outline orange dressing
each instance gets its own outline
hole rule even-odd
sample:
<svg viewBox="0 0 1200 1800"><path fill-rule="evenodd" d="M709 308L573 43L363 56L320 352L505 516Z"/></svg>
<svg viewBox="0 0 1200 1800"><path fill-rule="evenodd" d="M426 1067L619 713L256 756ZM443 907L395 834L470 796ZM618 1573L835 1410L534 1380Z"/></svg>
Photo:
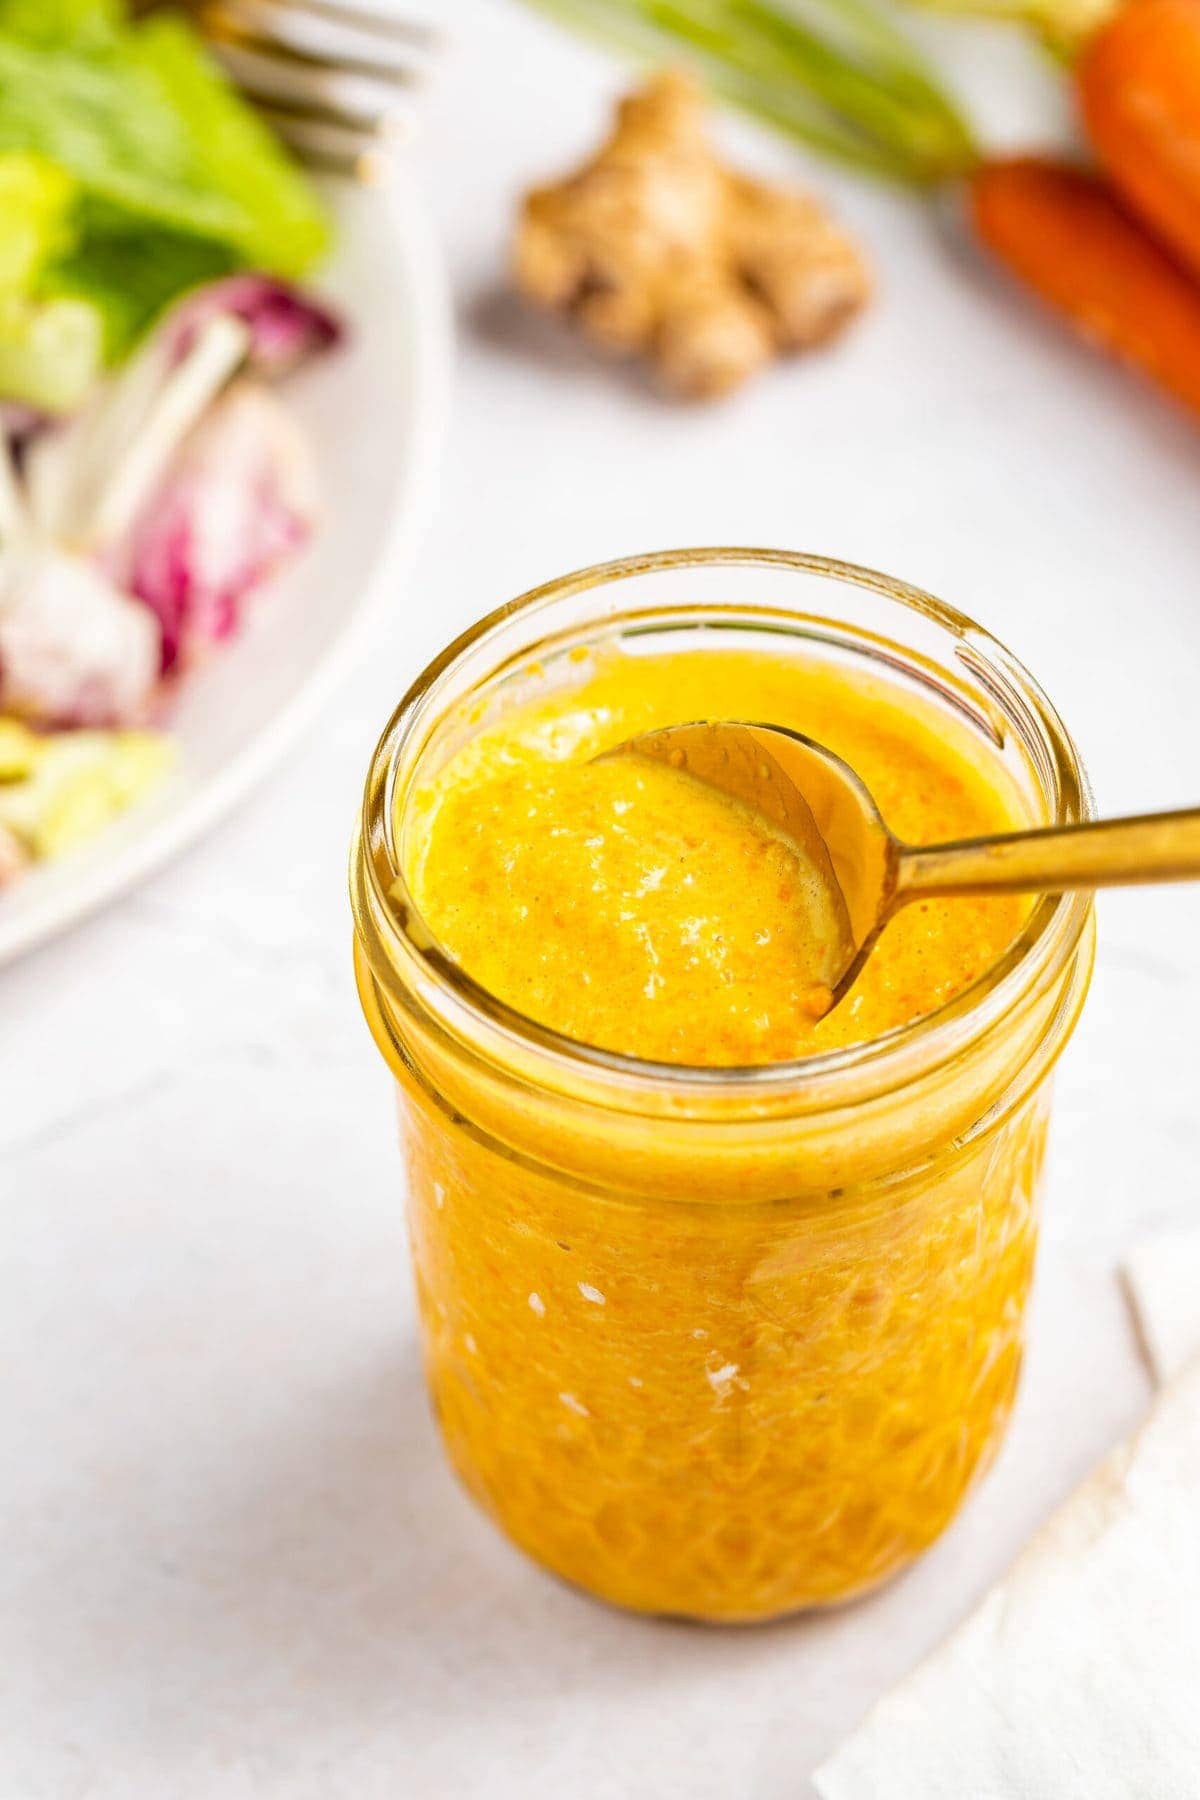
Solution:
<svg viewBox="0 0 1200 1800"><path fill-rule="evenodd" d="M441 943L482 986L527 1016L584 1042L654 1060L719 1065L783 1061L881 1035L939 1006L984 973L1019 929L1024 902L1011 898L922 902L892 922L846 1003L820 1019L820 917L812 899L815 879L800 852L738 804L669 767L632 759L591 760L607 748L654 726L706 717L763 720L802 730L841 755L862 776L895 833L917 844L1013 828L1021 822L1016 800L948 740L945 719L826 666L748 656L695 654L620 659L574 689L526 705L470 741L418 797L412 864L416 903Z"/></svg>
<svg viewBox="0 0 1200 1800"><path fill-rule="evenodd" d="M464 1482L518 1544L553 1571L606 1598L640 1609L716 1619L757 1619L863 1592L909 1562L942 1531L999 1442L1017 1384L1052 1060L1087 984L1069 970L968 1049L850 1105L806 1102L803 1071L775 1113L750 1094L711 1124L674 1105L599 1099L560 1061L548 1086L388 1001L359 968L365 1005L401 1089L413 1252L429 1381L449 1453ZM878 1037L935 1010L986 972L1021 926L1022 901L932 901L904 910L888 928L851 998L822 1020L812 1014L801 866L794 852L740 808L668 769L591 758L647 728L709 716L781 722L826 743L860 773L894 831L913 842L947 839L1024 823L1018 793L977 732L901 687L791 656L722 651L610 657L574 666L575 681L466 721L474 733L401 797L400 841L410 888L425 922L474 979L523 1014L596 1046L688 1064L768 1063Z"/></svg>

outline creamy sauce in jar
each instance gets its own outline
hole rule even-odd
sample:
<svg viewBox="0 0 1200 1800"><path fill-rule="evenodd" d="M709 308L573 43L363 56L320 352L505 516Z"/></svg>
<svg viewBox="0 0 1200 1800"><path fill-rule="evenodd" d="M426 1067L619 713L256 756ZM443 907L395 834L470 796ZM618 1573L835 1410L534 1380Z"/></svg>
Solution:
<svg viewBox="0 0 1200 1800"><path fill-rule="evenodd" d="M783 1061L881 1035L942 1005L981 975L1016 934L1027 903L1015 898L927 900L910 907L889 926L848 1000L828 1017L820 980L829 925L818 902L819 881L800 850L745 807L668 766L630 757L593 761L604 750L654 726L707 717L762 720L801 730L838 753L861 775L896 834L917 844L1010 829L1024 822L1016 798L948 736L945 718L884 686L826 665L746 654L617 657L571 688L525 703L472 738L414 798L411 861L413 897L440 942L482 986L527 1016L581 1041L649 1059L687 1064L737 1065Z"/></svg>

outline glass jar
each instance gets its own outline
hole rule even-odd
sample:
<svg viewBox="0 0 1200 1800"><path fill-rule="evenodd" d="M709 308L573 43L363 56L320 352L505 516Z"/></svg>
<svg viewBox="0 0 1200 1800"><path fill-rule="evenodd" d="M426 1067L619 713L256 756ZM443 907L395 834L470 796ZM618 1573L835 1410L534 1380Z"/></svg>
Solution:
<svg viewBox="0 0 1200 1800"><path fill-rule="evenodd" d="M1067 731L1028 673L984 631L942 603L878 573L784 552L721 549L646 555L572 574L501 608L458 639L418 679L389 723L370 770L352 868L358 981L365 1014L399 1088L412 1246L429 1383L449 1454L465 1484L517 1544L558 1575L629 1608L715 1620L754 1620L853 1597L901 1569L939 1535L997 1449L1017 1388L1053 1067L1083 1004L1092 962L1093 918L1088 895L1040 898L1002 961L943 1009L876 1040L789 1063L734 1070L651 1064L570 1041L508 1009L441 952L415 909L403 875L405 794L505 704L574 679L584 650L616 640L631 655L705 646L827 657L880 674L945 708L1020 791L1032 822L1071 823L1090 816L1087 783Z"/></svg>

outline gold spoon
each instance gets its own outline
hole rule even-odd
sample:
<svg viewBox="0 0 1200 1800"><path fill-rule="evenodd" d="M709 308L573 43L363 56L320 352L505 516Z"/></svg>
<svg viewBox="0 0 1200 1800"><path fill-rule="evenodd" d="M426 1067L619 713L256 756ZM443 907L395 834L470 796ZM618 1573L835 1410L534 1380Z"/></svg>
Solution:
<svg viewBox="0 0 1200 1800"><path fill-rule="evenodd" d="M1200 808L964 840L926 847L905 845L889 831L864 783L847 764L825 747L785 727L743 722L697 722L655 730L625 742L604 755L644 757L669 764L753 809L794 841L814 870L821 899L819 975L837 1003L853 983L888 920L906 903L928 895L1055 892L1200 878Z"/></svg>

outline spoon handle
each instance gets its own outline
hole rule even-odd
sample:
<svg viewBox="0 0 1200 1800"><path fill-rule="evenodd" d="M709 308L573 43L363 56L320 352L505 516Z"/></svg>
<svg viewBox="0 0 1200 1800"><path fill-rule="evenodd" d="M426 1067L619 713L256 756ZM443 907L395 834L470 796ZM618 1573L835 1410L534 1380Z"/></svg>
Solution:
<svg viewBox="0 0 1200 1800"><path fill-rule="evenodd" d="M996 836L927 847L900 848L894 901L900 904L923 894L1030 892L1056 892L1200 878L1200 807L1180 811Z"/></svg>

